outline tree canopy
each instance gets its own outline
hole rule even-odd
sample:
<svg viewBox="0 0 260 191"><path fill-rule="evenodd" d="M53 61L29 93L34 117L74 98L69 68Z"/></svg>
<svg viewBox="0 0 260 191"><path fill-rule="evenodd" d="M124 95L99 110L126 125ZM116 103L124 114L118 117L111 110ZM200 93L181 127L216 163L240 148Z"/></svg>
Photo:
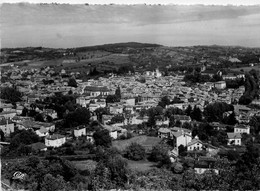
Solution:
<svg viewBox="0 0 260 191"><path fill-rule="evenodd" d="M0 94L0 98L3 99L4 99L12 103L14 103L20 101L21 101L22 96L21 92L20 92L14 88L6 87L2 88L1 87Z"/></svg>

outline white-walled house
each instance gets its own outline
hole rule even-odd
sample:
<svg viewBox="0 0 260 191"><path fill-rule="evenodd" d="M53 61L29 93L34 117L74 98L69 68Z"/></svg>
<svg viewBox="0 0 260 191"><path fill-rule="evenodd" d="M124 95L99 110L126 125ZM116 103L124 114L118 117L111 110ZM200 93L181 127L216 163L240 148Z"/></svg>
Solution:
<svg viewBox="0 0 260 191"><path fill-rule="evenodd" d="M228 143L226 144L231 145L241 145L241 138L242 138L240 133L227 133L228 137Z"/></svg>
<svg viewBox="0 0 260 191"><path fill-rule="evenodd" d="M171 132L172 136L174 140L174 144L177 148L181 145L183 145L185 147L187 146L190 141L191 143L192 138L190 134L188 134L183 131L180 131L176 132Z"/></svg>
<svg viewBox="0 0 260 191"><path fill-rule="evenodd" d="M241 133L242 134L243 133L250 134L250 126L248 126L243 124L239 124L235 126L234 129L234 133Z"/></svg>
<svg viewBox="0 0 260 191"><path fill-rule="evenodd" d="M86 136L86 128L84 127L78 127L76 128L75 128L73 132L75 137Z"/></svg>
<svg viewBox="0 0 260 191"><path fill-rule="evenodd" d="M224 81L219 81L215 83L215 88L220 89L225 89L226 87L226 82Z"/></svg>
<svg viewBox="0 0 260 191"><path fill-rule="evenodd" d="M14 123L8 119L6 120L7 119L4 119L0 120L0 128L4 133L7 137L8 136L12 133L14 132Z"/></svg>
<svg viewBox="0 0 260 191"><path fill-rule="evenodd" d="M202 140L201 142L198 138L194 138L192 141L187 144L187 149L188 151L192 151L196 150L197 151L201 151L203 149L203 145Z"/></svg>
<svg viewBox="0 0 260 191"><path fill-rule="evenodd" d="M54 135L50 135L45 138L45 145L48 147L59 147L63 145L66 141L66 137L62 135L58 134L52 134Z"/></svg>

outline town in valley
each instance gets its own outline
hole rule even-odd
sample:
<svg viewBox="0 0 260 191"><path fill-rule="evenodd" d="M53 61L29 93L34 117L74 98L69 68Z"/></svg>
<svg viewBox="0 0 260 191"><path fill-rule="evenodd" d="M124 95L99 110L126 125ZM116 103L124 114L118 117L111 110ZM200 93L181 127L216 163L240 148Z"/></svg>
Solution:
<svg viewBox="0 0 260 191"><path fill-rule="evenodd" d="M0 172L1 191L102 191L106 190L119 191L216 190L260 190L260 37L260 6L210 5L184 5L174 4L164 5L138 4L134 5L100 4L73 4L45 3L3 3L0 7L1 40L0 57Z"/></svg>

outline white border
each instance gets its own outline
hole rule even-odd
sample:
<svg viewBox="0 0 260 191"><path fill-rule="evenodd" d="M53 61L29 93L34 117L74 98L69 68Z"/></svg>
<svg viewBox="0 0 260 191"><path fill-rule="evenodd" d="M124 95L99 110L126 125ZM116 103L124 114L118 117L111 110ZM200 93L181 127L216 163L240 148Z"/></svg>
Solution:
<svg viewBox="0 0 260 191"><path fill-rule="evenodd" d="M184 5L193 5L197 4L210 5L238 5L236 6L243 5L260 5L260 1L258 0L1 0L1 3L16 3L20 2L37 3L58 3L63 4L61 3L72 4L87 4L85 3L92 4L158 4L165 5L169 4Z"/></svg>

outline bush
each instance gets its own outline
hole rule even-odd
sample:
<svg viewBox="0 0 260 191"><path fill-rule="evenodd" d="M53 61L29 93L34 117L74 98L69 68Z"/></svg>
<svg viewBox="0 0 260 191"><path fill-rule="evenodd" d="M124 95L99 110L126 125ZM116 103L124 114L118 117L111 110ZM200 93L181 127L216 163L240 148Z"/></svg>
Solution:
<svg viewBox="0 0 260 191"><path fill-rule="evenodd" d="M132 143L131 145L126 148L126 158L137 161L140 160L144 159L146 154L145 152L145 148L141 145L136 143Z"/></svg>

